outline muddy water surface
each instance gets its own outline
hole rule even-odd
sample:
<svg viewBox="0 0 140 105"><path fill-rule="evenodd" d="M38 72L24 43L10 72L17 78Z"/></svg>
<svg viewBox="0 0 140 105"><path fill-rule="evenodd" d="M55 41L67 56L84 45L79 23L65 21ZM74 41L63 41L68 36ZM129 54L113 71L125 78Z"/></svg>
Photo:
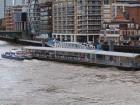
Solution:
<svg viewBox="0 0 140 105"><path fill-rule="evenodd" d="M140 105L140 71L127 71L119 70L115 68L106 68L92 67L77 65L68 64L45 61L33 60L17 61L5 59L0 58L0 105ZM19 48L22 46L13 45L0 41L0 54L13 48Z"/></svg>

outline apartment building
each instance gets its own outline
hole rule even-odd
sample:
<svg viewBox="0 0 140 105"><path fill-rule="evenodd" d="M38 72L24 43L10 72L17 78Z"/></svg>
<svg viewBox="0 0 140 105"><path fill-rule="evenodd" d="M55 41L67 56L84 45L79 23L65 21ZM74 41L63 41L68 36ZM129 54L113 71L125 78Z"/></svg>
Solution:
<svg viewBox="0 0 140 105"><path fill-rule="evenodd" d="M140 4L140 0L117 0L113 3L112 4L112 20L117 19L115 18L120 19L124 19L128 20L129 19L128 10L129 7L135 7L140 6L139 2Z"/></svg>
<svg viewBox="0 0 140 105"><path fill-rule="evenodd" d="M100 35L100 39L102 40L106 40L108 43L110 40L112 41L116 44L119 44L130 37L134 37L132 38L138 37L140 33L139 32L139 25L140 21L139 17L140 11L140 0L104 0L103 18L103 29L101 33L104 33Z"/></svg>
<svg viewBox="0 0 140 105"><path fill-rule="evenodd" d="M127 9L127 7L131 7L134 6L134 5L139 3L140 1L140 0L104 0L103 13L103 21L106 22L110 22L110 21L115 19L116 17L123 18L125 18L122 16L126 15L128 15L123 13L126 13Z"/></svg>
<svg viewBox="0 0 140 105"><path fill-rule="evenodd" d="M103 11L103 21L106 22L110 22L112 18L112 3L116 2L114 1L116 0L104 0L103 4L104 2Z"/></svg>
<svg viewBox="0 0 140 105"><path fill-rule="evenodd" d="M100 31L101 30L102 20L102 4L103 6L102 0L53 0L53 37L58 39L59 40L63 41L80 42L90 42L88 41L94 42L98 40Z"/></svg>
<svg viewBox="0 0 140 105"><path fill-rule="evenodd" d="M43 0L45 1L40 1L40 34L47 36L45 37L47 38L48 37L52 37L52 1L49 1L45 0L47 1Z"/></svg>
<svg viewBox="0 0 140 105"><path fill-rule="evenodd" d="M5 18L6 27L6 31L22 31L23 29L23 25L26 24L22 22L22 6L18 5L16 6L8 6L6 7Z"/></svg>
<svg viewBox="0 0 140 105"><path fill-rule="evenodd" d="M134 22L139 24L140 26L140 5L136 5L138 6L128 7L129 20L135 21ZM134 13L134 11L135 11L135 12Z"/></svg>
<svg viewBox="0 0 140 105"><path fill-rule="evenodd" d="M11 8L13 7L7 7L5 13L5 18L6 30L8 31L12 31L13 29L13 24L14 26L13 22L13 19L12 14L13 16L12 11L12 9Z"/></svg>

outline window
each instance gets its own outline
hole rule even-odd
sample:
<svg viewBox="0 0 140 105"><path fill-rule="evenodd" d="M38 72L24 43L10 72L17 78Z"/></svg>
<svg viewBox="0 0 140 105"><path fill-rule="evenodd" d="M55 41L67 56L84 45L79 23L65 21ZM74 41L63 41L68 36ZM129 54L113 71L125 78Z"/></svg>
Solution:
<svg viewBox="0 0 140 105"><path fill-rule="evenodd" d="M108 5L109 4L109 0L104 0L104 4Z"/></svg>

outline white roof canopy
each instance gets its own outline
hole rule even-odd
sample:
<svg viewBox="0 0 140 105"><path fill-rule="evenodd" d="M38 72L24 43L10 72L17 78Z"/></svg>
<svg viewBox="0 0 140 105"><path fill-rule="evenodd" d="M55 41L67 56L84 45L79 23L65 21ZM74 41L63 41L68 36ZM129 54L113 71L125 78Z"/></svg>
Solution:
<svg viewBox="0 0 140 105"><path fill-rule="evenodd" d="M24 47L24 49L39 50L54 51L70 52L79 53L83 53L96 54L96 55L99 54L100 55L113 56L128 57L133 57L140 56L140 54L132 53L118 52L108 51L94 50L81 49L77 49L63 48L59 48L45 47Z"/></svg>

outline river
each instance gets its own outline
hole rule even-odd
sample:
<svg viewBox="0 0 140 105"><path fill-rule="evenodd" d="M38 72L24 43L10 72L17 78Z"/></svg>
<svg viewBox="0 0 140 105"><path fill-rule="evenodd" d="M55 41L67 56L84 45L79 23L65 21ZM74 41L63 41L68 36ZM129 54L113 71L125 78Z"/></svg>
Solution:
<svg viewBox="0 0 140 105"><path fill-rule="evenodd" d="M49 61L31 60L17 61L0 58L0 105L140 105L140 71L130 71L120 70L116 68L105 68L77 65L70 64L60 63ZM0 54L13 48L20 48L23 46L15 45L6 42L0 41Z"/></svg>

